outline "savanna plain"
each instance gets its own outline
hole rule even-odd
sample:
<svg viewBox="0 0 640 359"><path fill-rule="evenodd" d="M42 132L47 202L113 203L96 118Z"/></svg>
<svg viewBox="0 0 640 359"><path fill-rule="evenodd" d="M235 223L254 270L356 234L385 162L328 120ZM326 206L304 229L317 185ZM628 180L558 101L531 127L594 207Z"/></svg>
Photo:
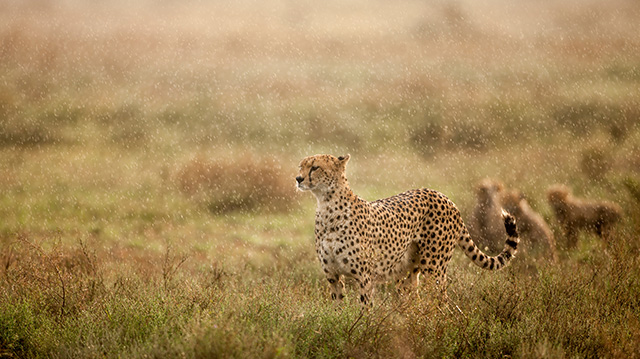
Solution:
<svg viewBox="0 0 640 359"><path fill-rule="evenodd" d="M492 1L274 0L162 1L0 0L0 358L169 357L306 358L413 358L420 357L625 358L640 356L640 2L628 0ZM519 190L550 225L558 244L558 261L524 239L513 265L499 272L482 271L457 250L449 267L448 297L433 298L424 287L415 296L398 296L391 285L378 288L371 308L363 312L350 285L343 305L333 306L313 245L315 198L294 188L298 164L303 157L319 153L351 154L347 175L355 192L369 201L423 186L443 192L458 205L465 221L472 215L478 182L490 177ZM578 197L618 202L625 213L606 243L590 232L581 233L576 248L568 248L544 192L556 182L570 186Z"/></svg>

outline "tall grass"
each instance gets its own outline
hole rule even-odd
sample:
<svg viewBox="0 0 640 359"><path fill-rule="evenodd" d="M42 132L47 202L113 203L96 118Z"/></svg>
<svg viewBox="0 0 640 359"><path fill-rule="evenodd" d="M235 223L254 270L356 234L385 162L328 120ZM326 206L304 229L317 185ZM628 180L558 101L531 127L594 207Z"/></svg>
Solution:
<svg viewBox="0 0 640 359"><path fill-rule="evenodd" d="M130 2L102 4L74 1L0 2L0 357L635 357L640 350L638 234L640 173L640 36L638 3L626 0L603 4L594 1L526 2L296 1ZM416 187L432 187L450 196L468 219L477 182L486 177L496 178L526 194L528 202L548 220L561 244L563 239L543 194L549 184L566 183L579 196L612 200L622 205L625 215L608 245L585 233L574 251L561 253L556 266L535 255L521 255L502 273L485 273L469 265L464 256L455 255L449 271L449 298L436 299L423 287L416 296L398 297L390 286L379 287L372 310L361 311L350 288L344 306L333 307L315 257L312 196L293 190L298 161L309 154L353 154L347 172L354 191L371 200Z"/></svg>
<svg viewBox="0 0 640 359"><path fill-rule="evenodd" d="M20 262L10 262L3 272L3 286L12 291L4 291L1 316L2 334L0 340L4 353L22 356L110 356L125 355L184 356L195 357L203 355L270 357L464 356L493 357L503 355L531 357L548 356L627 356L637 352L640 333L637 311L640 285L637 259L638 248L620 245L615 248L626 255L609 255L592 248L587 260L565 261L557 267L542 267L527 273L522 262L504 273L482 276L474 268L457 267L448 300L440 303L427 296L400 298L381 293L370 311L361 312L356 300L350 300L341 308L334 308L326 298L322 281L303 275L312 264L291 258L293 266L279 269L263 268L248 272L235 269L179 269L172 285L163 284L164 269L151 267L137 274L119 271L114 278L105 278L105 262L115 260L107 256L95 256L85 243L65 252L44 252L25 239L11 249Z"/></svg>

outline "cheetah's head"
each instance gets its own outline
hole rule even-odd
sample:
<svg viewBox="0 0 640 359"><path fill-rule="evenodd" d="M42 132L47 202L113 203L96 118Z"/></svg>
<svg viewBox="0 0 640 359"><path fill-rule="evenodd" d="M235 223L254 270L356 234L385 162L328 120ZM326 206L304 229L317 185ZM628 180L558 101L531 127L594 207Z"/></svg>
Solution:
<svg viewBox="0 0 640 359"><path fill-rule="evenodd" d="M490 179L485 179L481 181L477 188L477 193L479 198L486 199L494 198L498 194L503 191L504 187L502 183L498 181Z"/></svg>
<svg viewBox="0 0 640 359"><path fill-rule="evenodd" d="M315 155L304 158L299 165L299 173L296 179L296 185L298 190L307 191L311 191L315 193L320 193L338 184L346 183L345 171L347 163L350 157L349 155L338 157L330 155Z"/></svg>
<svg viewBox="0 0 640 359"><path fill-rule="evenodd" d="M547 198L550 204L555 205L559 205L565 203L571 192L570 192L569 188L563 185L552 185L547 191Z"/></svg>
<svg viewBox="0 0 640 359"><path fill-rule="evenodd" d="M508 212L517 216L523 211L523 207L527 204L523 193L517 190L502 190L500 201L504 209Z"/></svg>

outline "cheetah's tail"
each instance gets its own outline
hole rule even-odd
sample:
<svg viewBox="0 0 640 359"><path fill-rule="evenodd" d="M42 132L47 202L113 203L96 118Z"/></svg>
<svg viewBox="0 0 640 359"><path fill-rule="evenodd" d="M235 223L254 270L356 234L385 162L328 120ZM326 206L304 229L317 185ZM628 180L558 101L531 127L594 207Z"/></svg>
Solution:
<svg viewBox="0 0 640 359"><path fill-rule="evenodd" d="M461 237L458 243L460 247L473 262L473 263L482 268L490 270L498 270L506 267L517 252L517 248L519 241L519 236L517 230L516 221L514 217L502 209L502 215L507 236L504 248L501 253L496 256L489 256L485 254L475 245L466 228L465 228Z"/></svg>

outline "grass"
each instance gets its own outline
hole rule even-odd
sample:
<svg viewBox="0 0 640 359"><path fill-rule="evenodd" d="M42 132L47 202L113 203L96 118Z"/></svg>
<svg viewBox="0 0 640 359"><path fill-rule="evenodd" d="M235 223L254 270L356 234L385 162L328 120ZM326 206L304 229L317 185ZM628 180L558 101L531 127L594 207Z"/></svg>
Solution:
<svg viewBox="0 0 640 359"><path fill-rule="evenodd" d="M383 296L370 312L362 313L354 299L338 310L328 303L323 282L315 276L313 258L300 258L298 253L284 251L278 255L278 261L255 269L226 269L218 267L188 269L193 258L183 259L164 253L167 264L153 266L146 262L142 268L110 270L100 260L109 256L95 254L82 243L71 253L46 253L26 243L25 253L13 252L12 256L21 260L4 273L4 285L12 289L11 294L4 292L2 316L4 352L20 356L183 356L196 357L202 355L268 357L278 356L319 357L380 355L469 356L494 357L498 355L527 356L624 356L636 352L640 331L637 314L639 282L637 256L614 258L591 248L590 258L567 259L557 267L527 268L522 262L504 273L485 276L458 259L449 299L443 304L424 297L401 301Z"/></svg>
<svg viewBox="0 0 640 359"><path fill-rule="evenodd" d="M92 4L79 1L0 3L0 357L614 357L637 357L640 341L638 241L640 169L639 4L623 0L605 8L596 2L482 3L364 2L256 1ZM548 220L562 245L562 238L543 193L553 183L567 183L580 196L619 202L626 214L608 246L584 233L576 250L562 253L554 266L534 250L522 255L505 271L490 274L474 268L457 252L449 270L449 298L440 301L423 289L419 297L397 298L389 285L379 288L373 309L362 313L350 288L344 306L333 307L315 255L313 239L314 198L292 189L299 159L314 153L352 154L347 174L355 192L370 200L418 187L431 187L447 194L469 219L477 182L490 176L524 192L529 203Z"/></svg>

